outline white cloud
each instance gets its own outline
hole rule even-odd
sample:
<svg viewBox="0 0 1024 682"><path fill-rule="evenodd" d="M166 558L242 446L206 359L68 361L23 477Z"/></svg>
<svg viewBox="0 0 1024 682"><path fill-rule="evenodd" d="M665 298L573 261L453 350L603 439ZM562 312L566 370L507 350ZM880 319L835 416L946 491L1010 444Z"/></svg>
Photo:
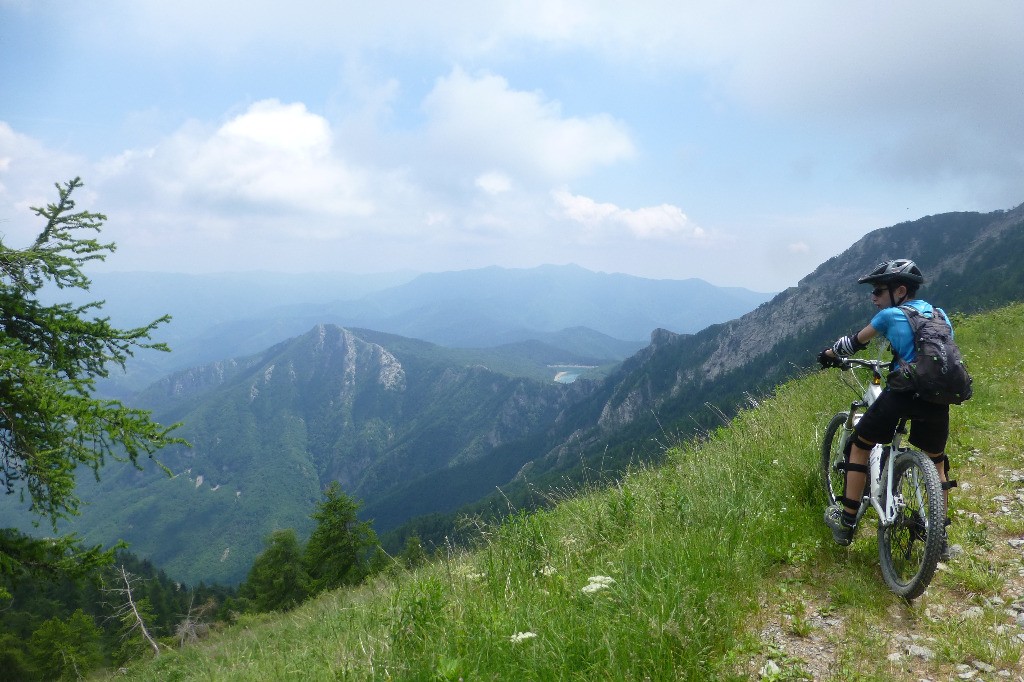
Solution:
<svg viewBox="0 0 1024 682"><path fill-rule="evenodd" d="M210 138L198 139L185 135L176 136L169 152L184 163L181 169L187 194L217 201L242 201L252 206L275 206L301 213L323 213L336 216L365 215L373 212L373 203L365 195L362 176L333 155L330 127L322 117L312 114L301 104L284 105L274 99L253 104L247 111L224 124Z"/></svg>
<svg viewBox="0 0 1024 682"><path fill-rule="evenodd" d="M331 146L331 136L329 124L321 117L310 114L302 103L283 105L275 99L254 103L246 113L231 120L218 130L218 135L224 138L253 143L271 149L278 149L291 154L303 154L313 156L325 156Z"/></svg>
<svg viewBox="0 0 1024 682"><path fill-rule="evenodd" d="M493 195L506 192L510 190L512 186L511 180L504 174L496 171L492 171L480 175L476 178L475 185L487 193Z"/></svg>
<svg viewBox="0 0 1024 682"><path fill-rule="evenodd" d="M148 149L129 150L96 164L100 183L128 206L179 214L181 221L210 224L247 223L249 231L275 220L286 223L288 230L305 230L319 236L332 232L309 222L369 216L376 212L366 172L354 168L340 159L334 150L330 125L323 117L310 113L302 103L284 104L276 100L258 101L214 130L193 121Z"/></svg>
<svg viewBox="0 0 1024 682"><path fill-rule="evenodd" d="M229 3L183 0L173 6L127 0L111 0L105 14L90 6L60 19L90 40L116 30L101 46L150 56L184 50L224 64L245 62L278 50L316 53L349 65L369 53L416 61L425 57L439 64L517 65L548 55L576 55L655 75L654 84L698 77L706 98L727 110L813 130L861 151L862 157L845 161L855 172L880 174L922 187L945 183L976 202L999 205L1020 200L1017 189L1024 174L1024 88L1019 87L1024 64L1018 38L1024 30L1024 2L965 3L958 0L868 0L856 3L826 3L804 0L753 3L736 0L639 0L629 4L571 0L484 1L468 4L452 0L424 3L392 0L372 5L296 0L285 8L274 0L251 0L243 13ZM452 149L450 129L469 119L466 135L482 156L516 163L502 166L519 182L529 155L547 183L560 184L636 153L624 122L609 116L564 117L550 95L513 89L499 76L472 78L457 70L439 82L427 106L450 123L437 126L434 152L445 150L469 163L475 159L467 148ZM606 134L591 157L581 152L600 129ZM934 165L927 150L942 149L940 166ZM516 153L516 142L534 140ZM475 178L486 165L467 170Z"/></svg>
<svg viewBox="0 0 1024 682"><path fill-rule="evenodd" d="M130 258L141 267L160 267L173 260L177 269L219 270L241 267L332 267L323 263L335 249L351 260L369 252L377 267L432 267L414 258L453 247L477 249L479 266L494 262L494 247L512 259L514 252L535 253L547 247L551 185L618 162L633 154L632 142L620 125L607 116L571 117L539 93L514 91L504 79L489 75L473 78L457 68L424 98L428 118L415 128L399 132L375 129L359 138L358 162L344 153L353 144L339 134L370 130L359 111L350 119L330 121L300 102L256 101L215 126L193 119L149 146L132 149L77 168L110 220L104 233L119 244L119 259ZM28 156L47 157L49 149L5 125L0 131L0 158L8 159L9 174L0 172L0 184ZM621 213L620 222L638 234L655 234L677 219L647 215L648 210ZM415 262L389 265L385 254L409 253ZM33 188L44 194L52 179ZM393 153L398 144L406 154Z"/></svg>
<svg viewBox="0 0 1024 682"><path fill-rule="evenodd" d="M633 157L635 149L624 124L604 114L582 117L564 116L558 102L545 99L542 93L513 90L504 78L490 74L473 77L457 67L449 75L439 80L422 105L429 118L427 125L427 143L438 158L446 154L453 163L507 168L519 179L537 179L556 184L589 174L597 169Z"/></svg>
<svg viewBox="0 0 1024 682"><path fill-rule="evenodd" d="M16 131L6 122L0 120L0 236L9 246L23 246L38 233L44 224L41 219L31 217L30 206L44 207L56 199L55 182L66 183L81 173L83 160L58 150L49 149L35 139ZM78 191L77 198L86 200L91 196L91 189Z"/></svg>
<svg viewBox="0 0 1024 682"><path fill-rule="evenodd" d="M706 231L692 222L680 208L666 204L633 210L621 208L611 203L599 203L588 197L573 194L564 189L551 192L556 203L561 216L581 225L592 235L616 235L623 231L640 240L675 238L683 238L694 241L703 241L711 237Z"/></svg>
<svg viewBox="0 0 1024 682"><path fill-rule="evenodd" d="M810 246L806 242L802 241L798 241L787 245L787 249L790 253L795 254L805 254L810 253Z"/></svg>

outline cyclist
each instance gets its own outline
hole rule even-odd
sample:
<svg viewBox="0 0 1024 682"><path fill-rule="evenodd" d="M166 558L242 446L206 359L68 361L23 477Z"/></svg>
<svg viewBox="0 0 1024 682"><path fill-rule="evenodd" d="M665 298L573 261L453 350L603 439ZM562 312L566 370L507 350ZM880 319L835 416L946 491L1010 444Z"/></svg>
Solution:
<svg viewBox="0 0 1024 682"><path fill-rule="evenodd" d="M908 418L911 424L909 442L922 451L935 463L943 489L948 500L948 490L957 484L946 479L950 461L944 452L949 432L949 406L925 401L912 392L893 390L887 386L876 401L868 408L856 425L846 455L846 470L843 494L838 503L826 509L825 522L832 530L834 541L843 546L851 544L856 514L867 478L869 453L876 443L891 444L900 418ZM897 259L883 262L868 274L858 279L859 283L875 285L871 295L873 303L879 310L866 327L851 335L840 337L833 346L820 352L817 359L823 367L841 366L841 359L867 347L869 341L880 333L888 340L894 353L908 362L915 361L912 329L900 305L910 306L926 317L932 317L933 307L929 303L916 297L919 286L925 281L922 272L911 259ZM948 545L944 532L942 560L949 559Z"/></svg>

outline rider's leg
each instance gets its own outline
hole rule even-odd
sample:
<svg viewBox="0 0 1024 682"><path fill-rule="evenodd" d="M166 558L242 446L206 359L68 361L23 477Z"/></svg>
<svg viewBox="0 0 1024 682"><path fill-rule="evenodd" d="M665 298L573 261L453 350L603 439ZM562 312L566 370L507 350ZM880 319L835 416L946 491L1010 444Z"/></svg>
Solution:
<svg viewBox="0 0 1024 682"><path fill-rule="evenodd" d="M851 441L850 453L846 470L843 504L848 521L855 516L863 496L867 477L869 454L875 444L854 435Z"/></svg>
<svg viewBox="0 0 1024 682"><path fill-rule="evenodd" d="M948 480L949 458L943 453L936 454L934 453L924 452L935 464L944 493L944 502L948 511L949 489L957 486L957 482Z"/></svg>
<svg viewBox="0 0 1024 682"><path fill-rule="evenodd" d="M826 509L825 522L832 530L834 540L840 545L850 545L857 512L862 501L867 475L870 450L879 442L890 442L902 413L898 395L886 390L865 411L855 426L855 432L848 442L849 450L846 454L843 496L839 503Z"/></svg>
<svg viewBox="0 0 1024 682"><path fill-rule="evenodd" d="M825 522L832 530L834 540L839 544L845 546L851 543L858 510L866 482L868 469L868 455L873 444L862 440L856 434L847 442L846 459L841 466L845 471L843 495L838 500L839 504L829 507L825 513Z"/></svg>

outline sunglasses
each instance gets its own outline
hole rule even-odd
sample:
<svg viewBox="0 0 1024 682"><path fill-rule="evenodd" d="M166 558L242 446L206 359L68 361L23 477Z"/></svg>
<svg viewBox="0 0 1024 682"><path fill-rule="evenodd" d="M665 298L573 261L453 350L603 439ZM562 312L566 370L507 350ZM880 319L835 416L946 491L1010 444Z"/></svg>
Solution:
<svg viewBox="0 0 1024 682"><path fill-rule="evenodd" d="M872 290L871 295L875 297L879 297L880 296L888 291L888 289L884 288L876 288Z"/></svg>

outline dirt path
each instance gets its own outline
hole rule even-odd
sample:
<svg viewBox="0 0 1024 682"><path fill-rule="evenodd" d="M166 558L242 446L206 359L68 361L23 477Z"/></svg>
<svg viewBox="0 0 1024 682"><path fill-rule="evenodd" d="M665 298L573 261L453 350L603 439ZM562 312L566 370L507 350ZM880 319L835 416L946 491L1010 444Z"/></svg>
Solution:
<svg viewBox="0 0 1024 682"><path fill-rule="evenodd" d="M865 572L864 579L882 581L877 566L877 547L873 533L862 533L854 543L858 552L836 576L802 562L780 570L777 594L765 595L747 647L751 656L740 666L751 680L906 680L915 682L949 680L1002 680L1024 682L1024 454L998 458L1016 465L1017 469L984 463L980 452L960 472L962 483L953 505L955 521L950 537L959 553L947 564L942 563L927 593L910 605L869 585L860 591L875 603L858 603L856 576ZM834 581L852 581L850 589L836 588ZM874 551L875 571L868 569Z"/></svg>

